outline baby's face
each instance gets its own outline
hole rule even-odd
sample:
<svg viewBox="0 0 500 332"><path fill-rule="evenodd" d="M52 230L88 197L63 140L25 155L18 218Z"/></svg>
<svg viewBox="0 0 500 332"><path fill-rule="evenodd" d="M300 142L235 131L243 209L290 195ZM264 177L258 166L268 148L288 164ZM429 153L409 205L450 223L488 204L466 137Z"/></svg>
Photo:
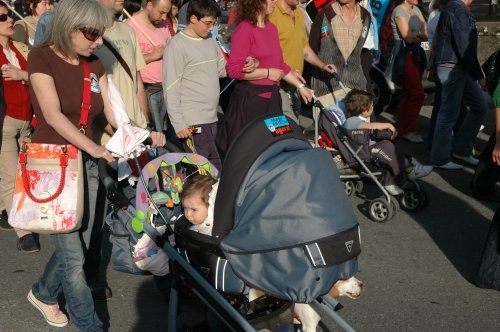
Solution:
<svg viewBox="0 0 500 332"><path fill-rule="evenodd" d="M200 195L193 195L184 198L182 202L184 209L184 214L188 221L194 224L199 224L203 223L206 219L208 215L208 208L202 200Z"/></svg>

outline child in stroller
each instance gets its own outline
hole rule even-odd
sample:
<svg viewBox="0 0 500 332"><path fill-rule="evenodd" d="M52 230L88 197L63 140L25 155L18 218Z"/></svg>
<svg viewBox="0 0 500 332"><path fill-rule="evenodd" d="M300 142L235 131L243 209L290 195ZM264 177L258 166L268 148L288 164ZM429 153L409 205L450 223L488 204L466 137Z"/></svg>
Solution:
<svg viewBox="0 0 500 332"><path fill-rule="evenodd" d="M214 223L214 212L215 200L218 188L218 181L209 175L196 174L187 178L180 195L181 201L184 211L184 216L191 225L188 225L189 230L206 235L211 236ZM321 318L313 308L306 304L302 303L296 303L293 310L295 324L302 327L301 331L315 331L318 324ZM363 288L363 283L354 277L337 280L328 293L335 298L346 295L352 299L357 299ZM268 297L266 293L251 287L248 291L247 299L253 306L253 311L259 311L258 306L269 309L269 306L276 306L276 298Z"/></svg>
<svg viewBox="0 0 500 332"><path fill-rule="evenodd" d="M184 211L184 215L189 222L193 225L189 228L192 230L207 235L212 235L214 205L218 187L218 181L209 175L194 174L195 175L187 179L180 194L181 201Z"/></svg>
<svg viewBox="0 0 500 332"><path fill-rule="evenodd" d="M389 131L390 135L383 135L380 140L375 141L370 139L369 145L372 158L388 167L389 171L384 173L382 182L386 190L392 195L400 195L404 193L400 186L404 185L405 179L405 173L409 180L415 180L419 178L427 176L433 170L433 166L414 163L395 146L392 141L397 135L396 129L391 123L375 122L371 122L370 118L373 113L374 107L374 96L367 92L355 89L349 92L345 98L345 106L350 117L345 120L344 127L347 129L366 129L382 131Z"/></svg>

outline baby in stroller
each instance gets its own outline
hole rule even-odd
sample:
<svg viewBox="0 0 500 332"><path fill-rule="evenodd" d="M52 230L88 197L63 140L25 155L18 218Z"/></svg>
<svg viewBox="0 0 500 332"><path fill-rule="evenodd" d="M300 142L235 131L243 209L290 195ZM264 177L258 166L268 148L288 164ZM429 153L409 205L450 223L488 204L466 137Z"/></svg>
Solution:
<svg viewBox="0 0 500 332"><path fill-rule="evenodd" d="M375 122L371 122L370 118L373 114L375 97L371 94L362 90L354 89L349 92L345 98L345 105L349 116L344 123L345 129L365 129L376 130L380 132L385 131L386 135L380 134L378 139L373 136L369 143L370 151L373 159L388 167L389 171L385 173L382 182L386 190L392 195L401 195L405 192L401 188L406 179L405 174L408 179L413 180L427 176L433 170L433 166L414 163L397 148L392 141L397 135L396 129L391 123Z"/></svg>
<svg viewBox="0 0 500 332"><path fill-rule="evenodd" d="M210 175L196 174L186 179L180 196L185 218L192 224L189 228L192 231L211 236L214 223L214 208L219 182ZM321 318L315 310L308 305L303 303L296 303L294 307L294 323L302 326L302 331L315 331L317 325ZM335 298L342 296L346 296L352 299L357 299L364 287L362 282L354 277L337 280L328 293ZM251 287L248 291L248 301L261 300L263 305L266 305L267 295L265 292ZM271 297L269 301L275 301Z"/></svg>
<svg viewBox="0 0 500 332"><path fill-rule="evenodd" d="M218 188L218 181L209 175L196 174L186 180L180 195L185 217L192 225L189 229L207 235L211 235L212 233L215 199Z"/></svg>

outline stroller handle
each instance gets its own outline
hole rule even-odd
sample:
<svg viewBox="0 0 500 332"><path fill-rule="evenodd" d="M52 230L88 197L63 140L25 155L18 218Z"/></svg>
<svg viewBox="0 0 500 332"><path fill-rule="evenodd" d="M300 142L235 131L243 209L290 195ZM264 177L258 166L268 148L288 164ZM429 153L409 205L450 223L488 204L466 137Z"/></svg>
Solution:
<svg viewBox="0 0 500 332"><path fill-rule="evenodd" d="M121 192L118 188L117 182L114 177L110 175L110 169L116 170L117 161L108 164L106 160L101 157L98 161L98 171L99 177L105 187L108 197L112 201L118 202L118 206L128 206L130 203L129 199ZM171 152L181 152L180 148L168 140L167 142L162 148L167 150ZM151 145L153 142L151 138L147 137L143 142L144 145Z"/></svg>

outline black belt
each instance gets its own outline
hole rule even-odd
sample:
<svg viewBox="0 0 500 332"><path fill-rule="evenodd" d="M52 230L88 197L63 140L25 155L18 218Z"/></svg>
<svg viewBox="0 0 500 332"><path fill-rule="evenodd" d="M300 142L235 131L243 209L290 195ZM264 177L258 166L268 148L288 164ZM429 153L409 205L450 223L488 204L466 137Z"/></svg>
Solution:
<svg viewBox="0 0 500 332"><path fill-rule="evenodd" d="M146 88L148 86L159 87L161 88L162 87L162 83L149 83L143 82L143 84Z"/></svg>

